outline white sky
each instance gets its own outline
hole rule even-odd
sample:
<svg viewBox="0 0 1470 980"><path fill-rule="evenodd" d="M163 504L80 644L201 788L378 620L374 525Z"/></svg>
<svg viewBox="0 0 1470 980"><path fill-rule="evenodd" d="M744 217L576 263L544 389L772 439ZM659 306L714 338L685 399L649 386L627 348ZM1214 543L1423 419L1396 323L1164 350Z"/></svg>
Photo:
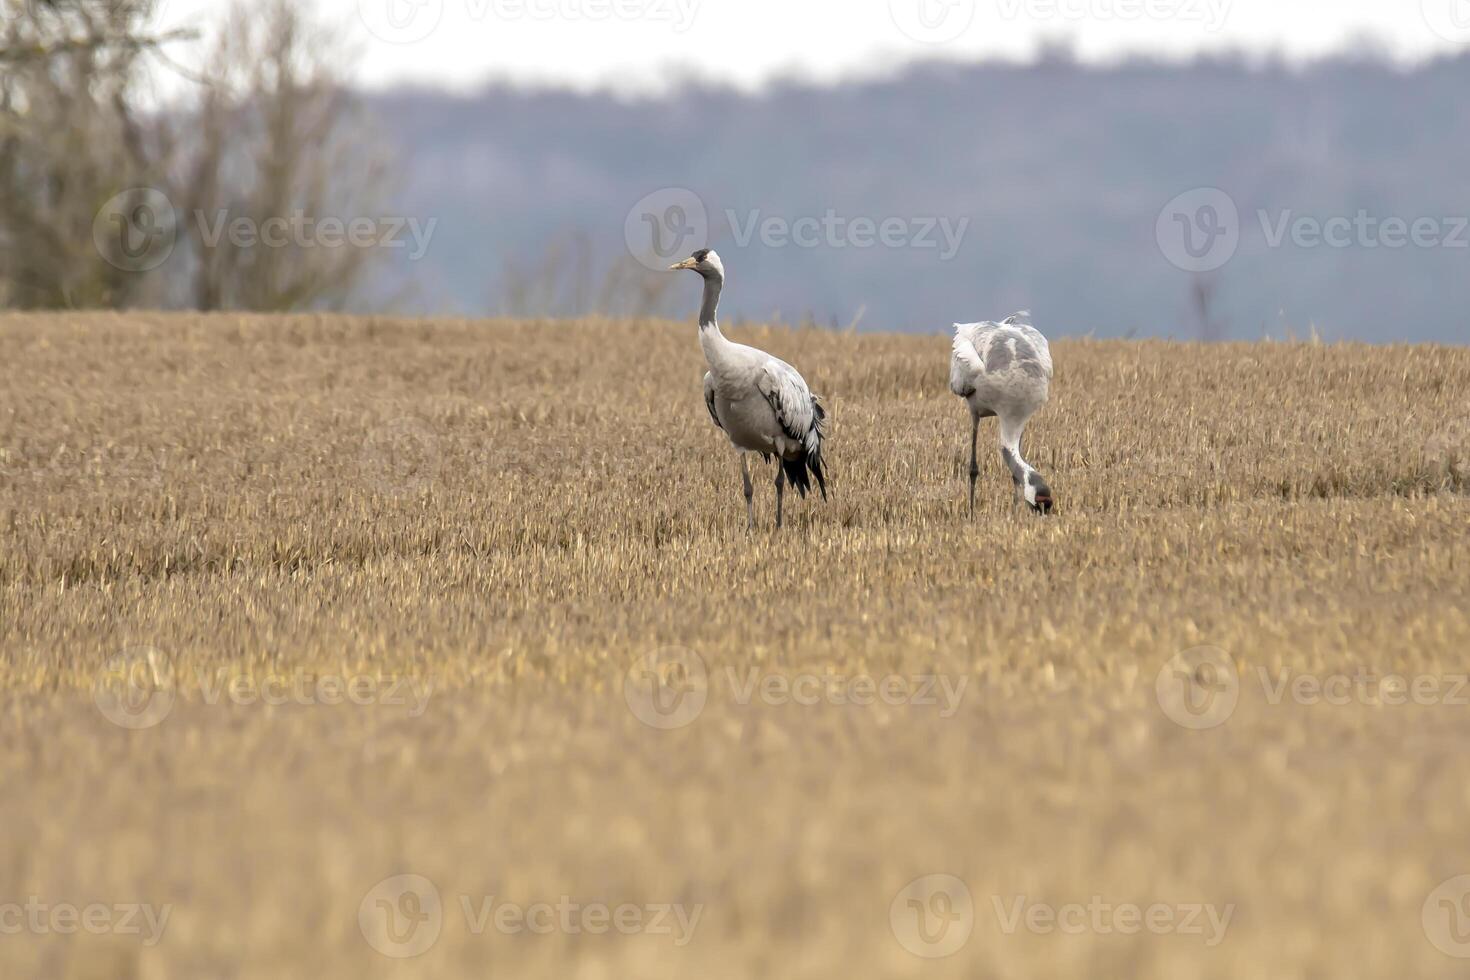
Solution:
<svg viewBox="0 0 1470 980"><path fill-rule="evenodd" d="M1081 56L1092 61L1137 51L1176 56L1231 46L1260 51L1281 50L1296 58L1318 56L1372 35L1405 61L1470 48L1470 0L300 0L345 28L360 43L360 80L375 87L408 80L467 88L493 77L590 87L648 90L694 73L750 88L776 76L796 74L824 80L878 74L902 62L924 58L1029 57L1044 39L1071 38ZM171 24L208 22L227 0L164 0L163 19Z"/></svg>

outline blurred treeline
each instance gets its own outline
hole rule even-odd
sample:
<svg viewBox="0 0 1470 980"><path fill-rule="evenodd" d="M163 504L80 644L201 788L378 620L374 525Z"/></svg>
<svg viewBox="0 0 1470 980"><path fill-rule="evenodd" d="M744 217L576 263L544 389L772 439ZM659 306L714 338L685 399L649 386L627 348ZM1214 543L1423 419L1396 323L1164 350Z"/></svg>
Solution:
<svg viewBox="0 0 1470 980"><path fill-rule="evenodd" d="M671 76L669 94L644 98L494 85L470 94L398 90L373 96L371 103L405 155L403 208L442 218L431 254L388 271L420 285L410 308L472 312L552 312L575 306L566 296L597 295L605 271L627 254L623 224L635 203L662 188L690 188L701 197L731 278L722 309L727 315L926 332L1027 308L1052 332L1255 339L1262 334L1470 342L1470 247L1271 247L1260 222L1305 217L1444 218L1447 238L1470 212L1470 53L1407 68L1366 47L1306 65L1255 53L1177 62L1139 60L1107 66L1080 63L1056 46L1032 63L922 64L883 77L831 86L791 80L751 94ZM757 238L742 246L725 217L821 218L829 208L845 218L970 219L961 248L949 262L933 248L768 247ZM1236 257L1214 273L1198 277L1169 264L1154 236L1160 211L1175 195L1199 187L1222 187L1238 204L1243 236ZM512 288L526 277L501 275L506 262L559 269L561 300L522 303ZM692 317L698 298L677 283L661 308ZM644 299L614 291L614 312L636 312ZM637 280L657 289L658 272Z"/></svg>
<svg viewBox="0 0 1470 980"><path fill-rule="evenodd" d="M490 84L468 95L404 88L361 95L348 89L350 44L287 0L247 0L197 33L160 34L150 0L0 0L0 307L337 308L479 315L692 314L687 284L636 263L623 236L633 205L665 188L690 188L707 206L710 236L731 272L725 315L926 332L1027 307L1050 332L1249 339L1290 334L1373 340L1470 340L1470 169L1470 53L1406 68L1366 47L1303 66L1259 53L1088 66L1053 44L1029 64L926 64L834 86L787 80L749 94L673 75L667 93L647 98ZM243 247L208 236L215 214L261 223L273 216L395 216L435 227L426 253L400 248ZM763 219L820 219L830 212L847 219L968 222L953 258L932 247L774 246L736 234ZM1180 192L1220 187L1239 205L1241 246L1224 267L1199 276L1172 266L1155 238L1160 209ZM1267 233L1294 219L1355 218L1361 211L1380 221L1433 219L1450 241L1434 248L1272 244ZM134 272L108 229L137 187L160 191L171 204L173 251L158 267Z"/></svg>
<svg viewBox="0 0 1470 980"><path fill-rule="evenodd" d="M354 294L376 257L371 247L316 247L302 235L284 236L280 247L249 247L250 239L221 233L220 218L257 227L276 216L372 214L390 185L391 159L356 124L362 109L343 85L347 64L343 38L320 26L290 0L239 0L203 31L161 31L153 0L0 0L0 307L77 308L151 306L272 310L341 306ZM128 229L108 223L137 222L132 235L150 234L169 246L165 258L129 253Z"/></svg>

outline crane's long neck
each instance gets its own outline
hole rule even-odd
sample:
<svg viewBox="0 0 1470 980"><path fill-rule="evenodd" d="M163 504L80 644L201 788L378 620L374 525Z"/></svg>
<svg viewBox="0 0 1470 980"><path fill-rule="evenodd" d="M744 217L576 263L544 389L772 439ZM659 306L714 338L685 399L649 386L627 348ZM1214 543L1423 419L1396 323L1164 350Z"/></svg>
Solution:
<svg viewBox="0 0 1470 980"><path fill-rule="evenodd" d="M1000 440L1002 457L1012 475L1017 491L1028 504L1036 506L1038 494L1044 495L1050 499L1050 489L1041 474L1028 462L1022 457L1020 444L1024 421L1017 425L1002 417L1000 428Z"/></svg>
<svg viewBox="0 0 1470 980"><path fill-rule="evenodd" d="M1000 429L1000 443L1003 458L1017 485L1024 485L1032 473L1037 471L1022 457L1020 443L1022 427L1012 425L1002 419Z"/></svg>
<svg viewBox="0 0 1470 980"><path fill-rule="evenodd" d="M718 332L717 317L717 309L723 286L723 281L721 277L711 275L703 277L704 288L702 305L699 316L699 323L702 331L709 329Z"/></svg>
<svg viewBox="0 0 1470 980"><path fill-rule="evenodd" d="M718 369L727 361L732 345L723 335L719 328L717 320L717 309L723 286L723 279L718 276L705 276L704 281L704 289L703 300L699 316L700 339L707 361L712 369Z"/></svg>

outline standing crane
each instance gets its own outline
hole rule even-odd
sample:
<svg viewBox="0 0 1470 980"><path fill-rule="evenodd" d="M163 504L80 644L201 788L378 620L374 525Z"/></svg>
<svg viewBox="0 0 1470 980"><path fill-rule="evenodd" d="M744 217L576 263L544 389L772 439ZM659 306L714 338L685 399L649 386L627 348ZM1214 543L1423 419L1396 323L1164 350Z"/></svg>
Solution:
<svg viewBox="0 0 1470 980"><path fill-rule="evenodd" d="M814 476L825 501L826 493L822 453L826 429L826 412L801 375L792 366L760 350L728 340L719 329L716 313L725 278L723 262L715 251L703 248L685 260L670 267L670 271L689 270L699 273L705 285L699 319L700 342L710 371L704 377L705 402L712 422L728 436L739 457L749 528L754 528L753 490L747 454L759 453L766 462L776 457L776 528L782 527L784 490L787 480L804 498Z"/></svg>
<svg viewBox="0 0 1470 980"><path fill-rule="evenodd" d="M1014 480L1016 495L1040 515L1051 513L1055 499L1044 478L1021 456L1020 437L1029 420L1048 400L1053 366L1046 337L1028 323L1029 312L1014 314L999 323L954 324L950 384L952 392L967 401L972 420L970 480L970 513L973 518L976 481L978 477L977 444L980 419L999 417L1001 455Z"/></svg>

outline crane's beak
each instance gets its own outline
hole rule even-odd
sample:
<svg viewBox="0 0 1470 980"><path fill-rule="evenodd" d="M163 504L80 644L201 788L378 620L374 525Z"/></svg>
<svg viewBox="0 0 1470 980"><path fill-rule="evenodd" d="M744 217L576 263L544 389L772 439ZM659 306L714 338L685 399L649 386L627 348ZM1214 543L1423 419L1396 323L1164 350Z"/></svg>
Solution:
<svg viewBox="0 0 1470 980"><path fill-rule="evenodd" d="M682 270L693 269L697 266L697 262L692 257L669 267L669 271L678 271Z"/></svg>

